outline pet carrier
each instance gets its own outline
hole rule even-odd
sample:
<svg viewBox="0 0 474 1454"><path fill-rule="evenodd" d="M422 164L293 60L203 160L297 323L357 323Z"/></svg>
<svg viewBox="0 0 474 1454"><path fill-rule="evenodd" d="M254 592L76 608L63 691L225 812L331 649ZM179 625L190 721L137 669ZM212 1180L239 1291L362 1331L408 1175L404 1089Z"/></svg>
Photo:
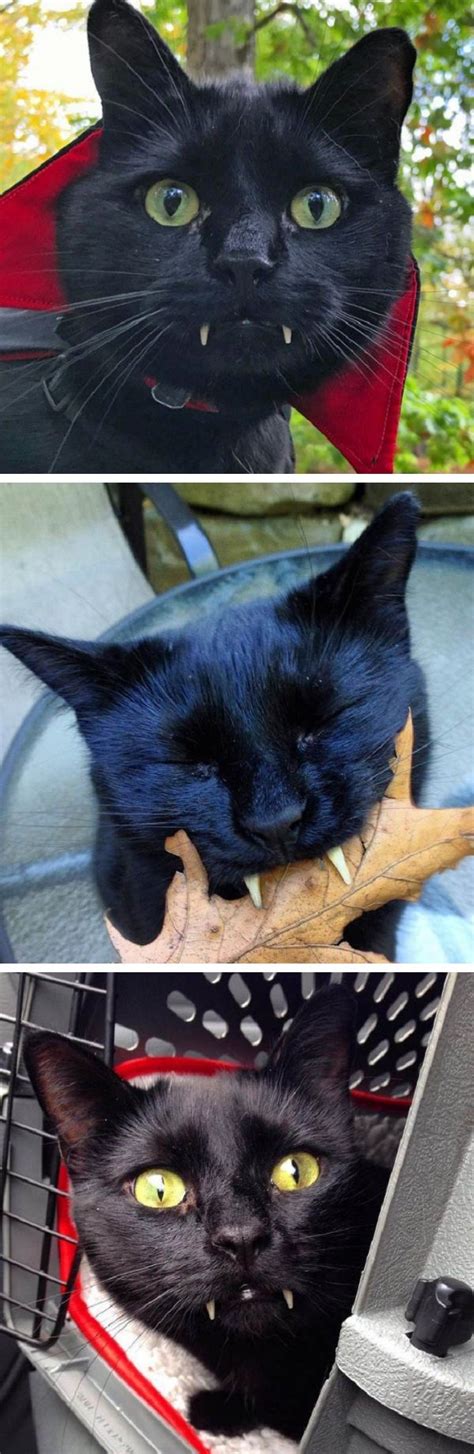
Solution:
<svg viewBox="0 0 474 1454"><path fill-rule="evenodd" d="M188 1427L184 1413L174 1406L118 1334L99 1321L78 1281L76 1238L69 1207L67 1179L22 1065L22 1034L29 1025L53 1029L95 1049L123 1075L133 1077L158 1071L209 1074L239 1065L262 1067L271 1043L302 1002L329 980L340 980L341 973L258 971L228 974L217 971L144 974L40 971L2 976L2 1053L3 1330L18 1339L61 1403L52 1399L48 1428L56 1427L57 1446L40 1442L40 1454L103 1449L139 1454L168 1454L184 1449L207 1450L207 1441ZM345 972L345 982L353 984L358 1004L356 1043L351 1084L359 1136L366 1153L382 1163L392 1165L428 1045L429 1074L422 1070L425 1091L411 1117L401 1156L363 1286L362 1319L370 1288L375 1310L368 1333L359 1336L360 1311L344 1325L340 1343L345 1383L359 1387L395 1411L397 1417L418 1417L396 1385L394 1403L385 1397L394 1332L392 1303L407 1303L418 1275L466 1277L464 1238L459 1222L459 1199L465 1186L465 1043L474 982L468 975L422 973ZM384 1360L375 1394L367 1384L374 1323ZM393 1449L391 1445L334 1441L331 1447L357 1454ZM325 1395L343 1421L350 1403L331 1388ZM327 1448L308 1431L301 1448L323 1454ZM450 1400L457 1376L457 1359L448 1360ZM407 1339L403 1365L425 1356L410 1348ZM379 1297L374 1296L374 1267L378 1268ZM456 1422L464 1454L462 1416ZM322 1427L327 1426L327 1407L323 1400ZM451 1454L450 1447L440 1443L439 1454ZM432 1428L439 1431L439 1403ZM420 1125L427 1142L418 1145ZM416 1376L423 1388L423 1365ZM89 1431L82 1436L77 1420Z"/></svg>
<svg viewBox="0 0 474 1454"><path fill-rule="evenodd" d="M105 964L115 959L91 871L91 848L95 833L96 807L89 777L86 754L71 713L58 709L58 700L50 692L42 696L17 732L0 772L0 804L3 829L0 870L3 906L4 962ZM472 798L472 730L465 685L472 679L472 637L460 628L469 610L474 555L468 549L420 546L410 582L408 598L414 648L427 677L432 738L431 760L422 798L431 807ZM341 546L284 553L218 570L168 592L123 619L107 635L109 639L125 640L179 627L211 611L285 590L332 565L344 554ZM401 919L408 926L397 951L400 961L470 962L472 946L465 927L466 904L470 901L473 866L466 861L437 884L434 880L425 896L426 913L410 906Z"/></svg>

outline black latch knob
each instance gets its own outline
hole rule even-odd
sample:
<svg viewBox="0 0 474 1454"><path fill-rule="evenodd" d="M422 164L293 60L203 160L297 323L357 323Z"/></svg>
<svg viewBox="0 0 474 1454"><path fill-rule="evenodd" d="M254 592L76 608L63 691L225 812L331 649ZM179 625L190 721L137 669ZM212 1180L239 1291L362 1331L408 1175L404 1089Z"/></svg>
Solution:
<svg viewBox="0 0 474 1454"><path fill-rule="evenodd" d="M432 1281L418 1280L405 1313L406 1320L414 1323L414 1329L407 1334L414 1347L437 1357L445 1357L449 1348L468 1342L474 1331L474 1292L469 1285L451 1277L441 1277Z"/></svg>

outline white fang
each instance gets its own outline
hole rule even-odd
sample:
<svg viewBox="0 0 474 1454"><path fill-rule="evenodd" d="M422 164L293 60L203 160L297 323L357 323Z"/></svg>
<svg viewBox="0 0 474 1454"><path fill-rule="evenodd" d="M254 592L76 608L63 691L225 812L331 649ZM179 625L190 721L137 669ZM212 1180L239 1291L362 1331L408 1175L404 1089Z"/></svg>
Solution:
<svg viewBox="0 0 474 1454"><path fill-rule="evenodd" d="M283 1296L289 1310L291 1311L294 1305L294 1301L293 1292L289 1289L283 1289Z"/></svg>
<svg viewBox="0 0 474 1454"><path fill-rule="evenodd" d="M351 885L352 881L352 877L344 856L343 850L340 846L327 851L327 856L343 880L346 885Z"/></svg>
<svg viewBox="0 0 474 1454"><path fill-rule="evenodd" d="M244 877L244 881L246 885L249 894L255 907L259 909L263 908L262 901L259 875L257 873Z"/></svg>
<svg viewBox="0 0 474 1454"><path fill-rule="evenodd" d="M209 1318L211 1321L215 1321L215 1300L211 1300L206 1303L206 1307Z"/></svg>
<svg viewBox="0 0 474 1454"><path fill-rule="evenodd" d="M200 329L200 338L202 346L206 346L208 341L210 326L209 324L203 324Z"/></svg>
<svg viewBox="0 0 474 1454"><path fill-rule="evenodd" d="M291 344L292 338L292 329L285 325L282 325L282 329L284 340L287 345Z"/></svg>

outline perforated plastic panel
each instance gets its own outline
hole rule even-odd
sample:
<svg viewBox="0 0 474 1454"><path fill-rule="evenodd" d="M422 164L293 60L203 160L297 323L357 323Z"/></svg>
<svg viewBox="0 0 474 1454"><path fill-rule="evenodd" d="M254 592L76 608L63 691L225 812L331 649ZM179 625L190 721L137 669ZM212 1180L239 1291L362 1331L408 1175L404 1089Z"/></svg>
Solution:
<svg viewBox="0 0 474 1454"><path fill-rule="evenodd" d="M309 999L317 986L342 978L339 973L259 971L225 973L213 970L198 972L180 970L178 986L177 975L163 971L154 978L151 1008L149 973L116 976L116 1032L117 1060L123 1059L126 1054L205 1056L234 1060L258 1068L264 1065L271 1045L304 1000ZM444 974L432 972L407 973L363 971L358 974L345 971L344 982L353 986L357 996L357 1036L351 1087L399 1097L412 1094L438 1006Z"/></svg>

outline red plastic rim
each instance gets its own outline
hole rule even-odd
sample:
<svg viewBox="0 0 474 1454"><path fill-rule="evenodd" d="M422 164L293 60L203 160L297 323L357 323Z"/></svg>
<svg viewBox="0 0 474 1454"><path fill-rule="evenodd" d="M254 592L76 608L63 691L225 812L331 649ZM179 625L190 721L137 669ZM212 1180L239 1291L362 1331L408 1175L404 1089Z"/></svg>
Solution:
<svg viewBox="0 0 474 1454"><path fill-rule="evenodd" d="M137 1370L126 1354L90 1311L82 1293L79 1273L69 1303L69 1315L95 1351L138 1397L150 1407L199 1454L211 1454L196 1432L144 1375ZM175 1057L142 1057L124 1062L116 1068L116 1073L124 1079L159 1073L171 1073L213 1076L222 1072L231 1072L239 1068L231 1062ZM78 1239L68 1200L64 1197L58 1197L57 1227L60 1237L58 1244L60 1276L65 1286L70 1275ZM392 1115L406 1115L412 1100L406 1097L397 1099L354 1090L351 1094L357 1108ZM61 1165L57 1186L61 1191L70 1193L70 1184L65 1166Z"/></svg>

